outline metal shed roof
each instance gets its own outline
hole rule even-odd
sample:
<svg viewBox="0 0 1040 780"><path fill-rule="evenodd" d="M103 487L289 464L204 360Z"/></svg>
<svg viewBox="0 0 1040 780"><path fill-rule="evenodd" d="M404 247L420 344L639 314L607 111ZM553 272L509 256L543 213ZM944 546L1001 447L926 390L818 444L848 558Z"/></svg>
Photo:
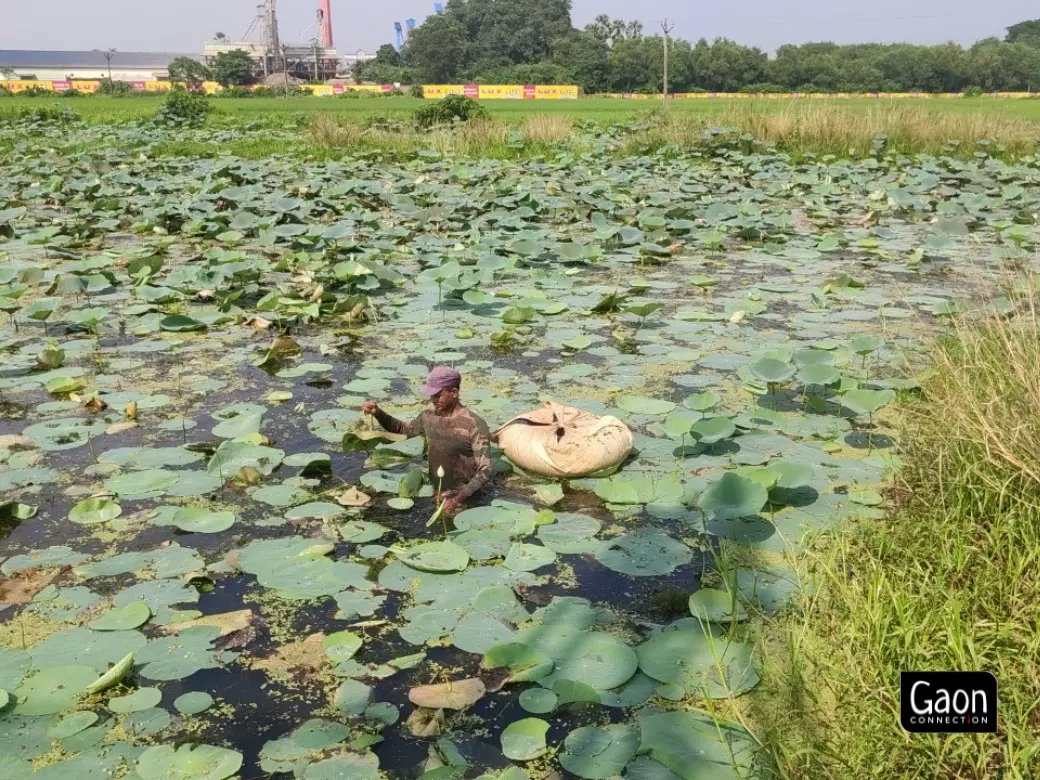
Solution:
<svg viewBox="0 0 1040 780"><path fill-rule="evenodd" d="M0 50L0 66L6 66L18 69L43 68L107 68L108 64L102 52L87 51ZM165 69L176 58L182 56L202 61L200 54L192 54L137 52L126 52L118 51L113 54L112 61L113 67L152 69Z"/></svg>

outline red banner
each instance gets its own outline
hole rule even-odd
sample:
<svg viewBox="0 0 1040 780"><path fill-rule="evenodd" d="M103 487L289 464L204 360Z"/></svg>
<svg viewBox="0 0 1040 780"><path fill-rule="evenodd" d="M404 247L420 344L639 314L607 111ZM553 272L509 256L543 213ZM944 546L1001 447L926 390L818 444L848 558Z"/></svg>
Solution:
<svg viewBox="0 0 1040 780"><path fill-rule="evenodd" d="M524 99L535 99L536 95L536 85L524 85L523 92Z"/></svg>
<svg viewBox="0 0 1040 780"><path fill-rule="evenodd" d="M72 82L65 80L63 81L52 81L51 84L53 91L65 91L72 88Z"/></svg>
<svg viewBox="0 0 1040 780"><path fill-rule="evenodd" d="M464 95L471 98L475 99L479 98L479 85L473 84L464 85Z"/></svg>

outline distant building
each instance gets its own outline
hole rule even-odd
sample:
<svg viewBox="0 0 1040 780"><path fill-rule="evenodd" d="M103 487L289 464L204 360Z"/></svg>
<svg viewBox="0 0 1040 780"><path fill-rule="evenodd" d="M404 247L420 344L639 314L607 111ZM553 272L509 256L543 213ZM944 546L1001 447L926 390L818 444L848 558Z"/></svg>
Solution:
<svg viewBox="0 0 1040 780"><path fill-rule="evenodd" d="M110 65L101 51L58 51L0 50L0 68L13 70L17 79L58 80L73 79L86 80L108 78ZM185 56L202 62L204 57L195 54L129 52L115 51L111 59L111 74L113 79L119 81L141 81L164 80L169 79L168 66L176 57Z"/></svg>

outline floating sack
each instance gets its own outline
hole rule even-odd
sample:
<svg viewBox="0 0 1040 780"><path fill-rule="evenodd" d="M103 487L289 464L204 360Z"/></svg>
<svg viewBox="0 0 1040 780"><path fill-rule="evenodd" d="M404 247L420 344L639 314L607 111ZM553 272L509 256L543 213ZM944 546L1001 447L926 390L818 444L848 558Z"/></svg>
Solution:
<svg viewBox="0 0 1040 780"><path fill-rule="evenodd" d="M544 407L515 417L492 433L492 440L496 441L510 461L525 471L544 476L562 478L580 477L602 471L618 465L629 455L633 442L632 434L624 423L612 416L601 417L578 409L547 401Z"/></svg>

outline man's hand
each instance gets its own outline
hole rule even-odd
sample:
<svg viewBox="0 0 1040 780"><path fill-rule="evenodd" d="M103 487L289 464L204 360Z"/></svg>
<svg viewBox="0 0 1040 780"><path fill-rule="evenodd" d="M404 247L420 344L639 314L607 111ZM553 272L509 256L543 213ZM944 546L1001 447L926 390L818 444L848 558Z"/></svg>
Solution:
<svg viewBox="0 0 1040 780"><path fill-rule="evenodd" d="M361 413L368 415L373 415L379 410L376 402L369 400L367 400L362 403L361 408Z"/></svg>
<svg viewBox="0 0 1040 780"><path fill-rule="evenodd" d="M463 499L460 490L451 490L442 492L440 498L444 505L444 512L451 516L455 515L460 509L463 503Z"/></svg>

